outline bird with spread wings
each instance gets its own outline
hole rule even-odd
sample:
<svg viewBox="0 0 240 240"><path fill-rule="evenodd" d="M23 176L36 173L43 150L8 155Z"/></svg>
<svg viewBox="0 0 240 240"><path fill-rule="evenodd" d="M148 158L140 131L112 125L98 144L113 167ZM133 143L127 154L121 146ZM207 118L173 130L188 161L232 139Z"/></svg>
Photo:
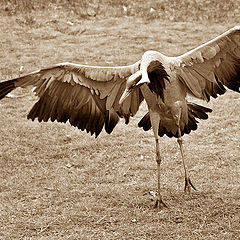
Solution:
<svg viewBox="0 0 240 240"><path fill-rule="evenodd" d="M182 141L182 135L197 129L197 119L207 119L211 109L190 102L185 98L189 95L207 101L225 93L226 87L240 93L240 25L231 29L210 41L182 55L175 57L168 57L156 51L148 51L143 54L141 60L129 66L106 67L82 65L70 63L62 63L33 72L11 80L0 82L0 100L16 88L33 86L35 94L40 98L30 111L27 117L33 120L37 118L39 122L48 120L62 122L68 122L74 126L98 136L104 127L109 135L122 117L126 124L137 112L141 103L145 100L149 111L140 121L138 125L146 131L152 128L154 134L156 146L156 156L158 175L158 195L155 206L161 208L166 206L162 199L160 188L160 169L161 157L159 143L159 138L165 134L170 137L176 137L179 145L185 173L185 191L190 192L191 187L195 189L190 179L184 159Z"/></svg>

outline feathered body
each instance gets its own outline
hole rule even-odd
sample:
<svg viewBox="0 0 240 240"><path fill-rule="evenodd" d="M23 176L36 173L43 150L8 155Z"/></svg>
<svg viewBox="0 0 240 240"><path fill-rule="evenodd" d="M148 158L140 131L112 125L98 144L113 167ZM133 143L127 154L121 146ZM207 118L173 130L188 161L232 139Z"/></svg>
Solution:
<svg viewBox="0 0 240 240"><path fill-rule="evenodd" d="M179 122L180 125L181 135L190 133L192 130L196 130L198 121L197 122L196 118L203 119L207 119L208 115L205 113L211 112L211 109L192 103L188 102L186 98L187 96L187 89L185 85L180 81L176 70L171 71L171 67L174 62L174 59L163 55L161 53L153 51L149 51L144 54L149 55L152 59L147 60L151 62L155 61L154 65L156 66L157 61L161 66L161 71L152 66L153 70L148 76L150 81L149 88L151 92L147 89L141 91L146 91L145 98L147 102L152 103L156 103L154 107L160 116L159 132L159 136L163 136L165 134L169 137L178 137L178 127L177 123ZM142 127L146 131L151 128L150 115L148 112L141 120L137 126ZM161 94L154 94L159 87L157 84L160 81L164 81L164 86ZM149 70L151 72L151 66Z"/></svg>

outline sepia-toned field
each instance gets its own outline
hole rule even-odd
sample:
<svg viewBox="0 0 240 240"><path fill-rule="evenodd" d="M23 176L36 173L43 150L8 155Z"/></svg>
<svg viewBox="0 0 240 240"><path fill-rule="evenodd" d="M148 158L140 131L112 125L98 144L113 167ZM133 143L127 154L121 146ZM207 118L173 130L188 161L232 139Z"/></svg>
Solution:
<svg viewBox="0 0 240 240"><path fill-rule="evenodd" d="M161 152L164 159L162 163L162 192L163 198L168 207L161 211L153 208L157 185L157 175L155 157L155 143L151 131L145 132L137 127L138 122L147 111L146 104L142 105L136 116L126 126L122 120L110 136L103 131L97 139L67 124L33 122L26 119L27 114L37 99L29 89L19 89L0 102L0 240L21 239L143 239L240 239L240 94L229 91L224 95L207 103L200 103L213 109L208 120L200 121L197 131L183 137L185 154L192 181L197 189L190 195L184 194L184 174L177 141L166 137L160 139ZM185 20L162 18L153 11L149 13L152 1L148 1L146 16L124 12L115 16L95 14L92 10L84 16L53 4L48 8L34 10L29 13L24 13L22 4L19 11L9 4L0 17L0 82L55 63L69 61L83 64L111 66L131 64L140 59L144 51L153 49L170 56L181 54L220 34L239 23L240 18L234 18L231 11L226 13L225 21L221 18L199 18L192 22ZM181 16L181 9L177 9L177 16ZM239 0L234 3L239 8Z"/></svg>

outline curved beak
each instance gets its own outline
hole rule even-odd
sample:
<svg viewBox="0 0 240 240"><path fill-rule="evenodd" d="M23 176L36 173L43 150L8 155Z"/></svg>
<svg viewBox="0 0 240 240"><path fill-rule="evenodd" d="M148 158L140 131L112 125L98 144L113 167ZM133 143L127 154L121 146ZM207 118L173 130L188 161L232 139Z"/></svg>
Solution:
<svg viewBox="0 0 240 240"><path fill-rule="evenodd" d="M121 105L125 99L129 96L132 91L133 90L127 89L125 89L119 101L120 106Z"/></svg>
<svg viewBox="0 0 240 240"><path fill-rule="evenodd" d="M124 101L131 93L135 88L140 86L141 85L145 83L150 83L149 77L148 76L147 71L137 71L136 73L130 76L126 83L126 87L119 101L119 104L122 104Z"/></svg>

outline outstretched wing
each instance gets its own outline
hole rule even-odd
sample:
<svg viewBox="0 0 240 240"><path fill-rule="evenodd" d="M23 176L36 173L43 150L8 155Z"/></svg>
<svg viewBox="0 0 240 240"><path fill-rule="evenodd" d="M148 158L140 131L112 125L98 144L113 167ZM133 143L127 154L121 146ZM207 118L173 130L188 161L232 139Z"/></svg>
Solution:
<svg viewBox="0 0 240 240"><path fill-rule="evenodd" d="M218 94L222 94L226 91L225 86L235 91L240 92L240 25L229 30L221 35L210 41L180 56L173 59L171 68L176 70L178 79L186 86L187 92L196 97L208 101L210 100L210 96L216 98Z"/></svg>
<svg viewBox="0 0 240 240"><path fill-rule="evenodd" d="M129 117L135 115L143 98L139 88L136 88L123 103L119 106L119 100L125 88L127 78L138 70L140 61L132 65L119 67L102 67L81 65L70 63L63 63L47 68L36 71L21 77L0 83L0 100L15 88L20 87L35 86L34 92L39 96L39 100L35 104L29 113L27 117L33 120L37 117L39 121L52 121L65 122L69 120L70 124L97 136L101 131L104 125L106 132L110 133L119 121L119 117L124 117L127 124Z"/></svg>

